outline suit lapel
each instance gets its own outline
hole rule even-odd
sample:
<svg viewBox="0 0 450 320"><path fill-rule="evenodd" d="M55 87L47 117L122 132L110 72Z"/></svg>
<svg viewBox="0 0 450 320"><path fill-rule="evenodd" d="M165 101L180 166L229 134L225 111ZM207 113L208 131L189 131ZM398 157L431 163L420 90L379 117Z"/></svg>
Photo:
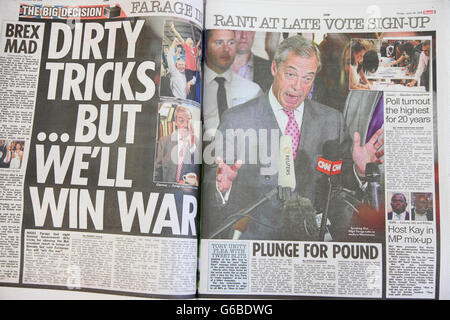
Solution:
<svg viewBox="0 0 450 320"><path fill-rule="evenodd" d="M309 186L313 183L314 167L312 162L318 160L313 158L315 155L315 151L320 140L319 129L321 124L317 113L314 109L314 107L310 100L305 100L303 117L301 127L301 131L299 147L297 153L297 157L295 161L295 169L297 180L297 189L303 194L311 199L313 198L313 194L305 194L306 190L310 190Z"/></svg>
<svg viewBox="0 0 450 320"><path fill-rule="evenodd" d="M302 122L301 126L300 137L299 150L311 150L313 146L315 146L318 140L317 134L318 132L317 128L319 128L321 124L319 123L317 114L310 100L305 99L304 104L304 109Z"/></svg>
<svg viewBox="0 0 450 320"><path fill-rule="evenodd" d="M280 129L271 106L270 105L269 99L267 94L266 94L262 97L264 97L264 103L262 104L262 108L258 111L260 111L256 116L259 120L262 125L264 125L260 127L266 127L269 129L276 129L278 128L280 132L280 135L284 134Z"/></svg>

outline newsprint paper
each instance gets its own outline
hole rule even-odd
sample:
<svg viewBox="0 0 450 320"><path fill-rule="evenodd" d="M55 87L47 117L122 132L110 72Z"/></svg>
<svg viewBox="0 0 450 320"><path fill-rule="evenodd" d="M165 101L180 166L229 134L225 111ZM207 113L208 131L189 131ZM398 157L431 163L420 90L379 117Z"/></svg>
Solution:
<svg viewBox="0 0 450 320"><path fill-rule="evenodd" d="M1 235L0 282L4 285L163 297L194 297L196 292L198 216L198 182L201 146L197 137L201 136L200 113L201 81L197 67L198 55L184 49L197 50L202 41L203 5L201 1L173 1L165 3L118 1L112 3L101 1L9 1L2 3L1 24L1 113L2 176L0 217ZM178 171L178 151L185 142L188 150L185 157L193 160ZM184 84L180 94L171 84L171 77ZM183 49L183 75L174 65L182 65L179 50ZM185 57L190 53L191 61L184 63ZM185 78L189 67L190 79Z"/></svg>
<svg viewBox="0 0 450 320"><path fill-rule="evenodd" d="M203 297L234 296L278 297L417 298L433 299L439 297L439 275L449 270L440 263L440 253L446 246L440 244L440 214L446 215L439 204L446 194L438 183L440 170L445 171L446 161L439 161L438 142L446 136L438 136L439 118L445 117L445 100L436 93L449 89L439 72L445 64L442 52L443 33L439 31L442 2L393 1L370 5L352 1L330 3L287 1L207 1L205 10L206 48L204 71L204 141L199 295ZM216 77L226 77L227 111L221 112L221 85Z"/></svg>
<svg viewBox="0 0 450 320"><path fill-rule="evenodd" d="M448 42L448 1L376 1L362 4L358 1L173 0L61 1L3 0L0 15L0 298L204 298L285 298L450 299L450 257L448 185Z"/></svg>

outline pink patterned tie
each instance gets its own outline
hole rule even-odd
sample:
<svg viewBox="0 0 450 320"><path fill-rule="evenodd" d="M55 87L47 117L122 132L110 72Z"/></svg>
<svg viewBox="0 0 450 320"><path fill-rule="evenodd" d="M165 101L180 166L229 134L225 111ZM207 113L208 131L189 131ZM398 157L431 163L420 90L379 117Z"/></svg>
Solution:
<svg viewBox="0 0 450 320"><path fill-rule="evenodd" d="M288 115L289 119L286 127L285 134L291 136L292 142L293 154L293 158L296 159L298 146L299 144L300 136L300 132L298 124L295 118L294 111L290 111L283 109L284 112Z"/></svg>

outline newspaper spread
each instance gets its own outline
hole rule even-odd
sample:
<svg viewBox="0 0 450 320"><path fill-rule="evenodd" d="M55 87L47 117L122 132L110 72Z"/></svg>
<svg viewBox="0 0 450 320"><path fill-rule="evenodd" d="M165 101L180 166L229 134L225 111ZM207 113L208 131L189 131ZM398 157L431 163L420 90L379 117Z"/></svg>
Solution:
<svg viewBox="0 0 450 320"><path fill-rule="evenodd" d="M436 67L442 57L436 54L438 41L444 41L438 33L440 2L381 3L377 5L362 5L350 1L328 6L316 3L257 1L233 2L207 1L205 10L204 119L204 177L202 181L202 222L199 295L204 296L306 296L384 298L437 298L439 294L439 208L437 116L438 111Z"/></svg>
<svg viewBox="0 0 450 320"><path fill-rule="evenodd" d="M113 4L100 1L7 1L2 3L1 30L1 145L0 280L3 285L153 296L194 297L196 292L198 216L198 178L200 158L200 115L201 79L198 67L203 23L203 1L137 2L117 1ZM183 150L187 165L179 166L177 149Z"/></svg>
<svg viewBox="0 0 450 320"><path fill-rule="evenodd" d="M448 74L443 23L449 1L378 1L372 5L351 1L316 2L248 0L154 0L118 1L5 0L0 15L1 112L0 139L0 298L10 298L12 290L43 292L95 293L162 298L303 297L446 299L450 298L448 238L448 186L447 131Z"/></svg>

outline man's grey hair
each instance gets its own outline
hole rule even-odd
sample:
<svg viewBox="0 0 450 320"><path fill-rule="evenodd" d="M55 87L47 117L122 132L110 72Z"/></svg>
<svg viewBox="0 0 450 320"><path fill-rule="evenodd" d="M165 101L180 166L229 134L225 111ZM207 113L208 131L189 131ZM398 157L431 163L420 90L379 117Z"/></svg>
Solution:
<svg viewBox="0 0 450 320"><path fill-rule="evenodd" d="M192 115L191 111L187 108L181 105L178 105L175 110L174 115L175 120L179 112L183 112L189 115L189 116L192 120Z"/></svg>
<svg viewBox="0 0 450 320"><path fill-rule="evenodd" d="M288 38L282 41L277 48L274 56L274 60L278 69L280 63L286 60L287 57L290 52L294 52L296 54L301 57L311 57L316 56L318 61L318 65L316 73L320 72L321 64L320 51L318 47L314 42L303 37L299 35L297 35Z"/></svg>

